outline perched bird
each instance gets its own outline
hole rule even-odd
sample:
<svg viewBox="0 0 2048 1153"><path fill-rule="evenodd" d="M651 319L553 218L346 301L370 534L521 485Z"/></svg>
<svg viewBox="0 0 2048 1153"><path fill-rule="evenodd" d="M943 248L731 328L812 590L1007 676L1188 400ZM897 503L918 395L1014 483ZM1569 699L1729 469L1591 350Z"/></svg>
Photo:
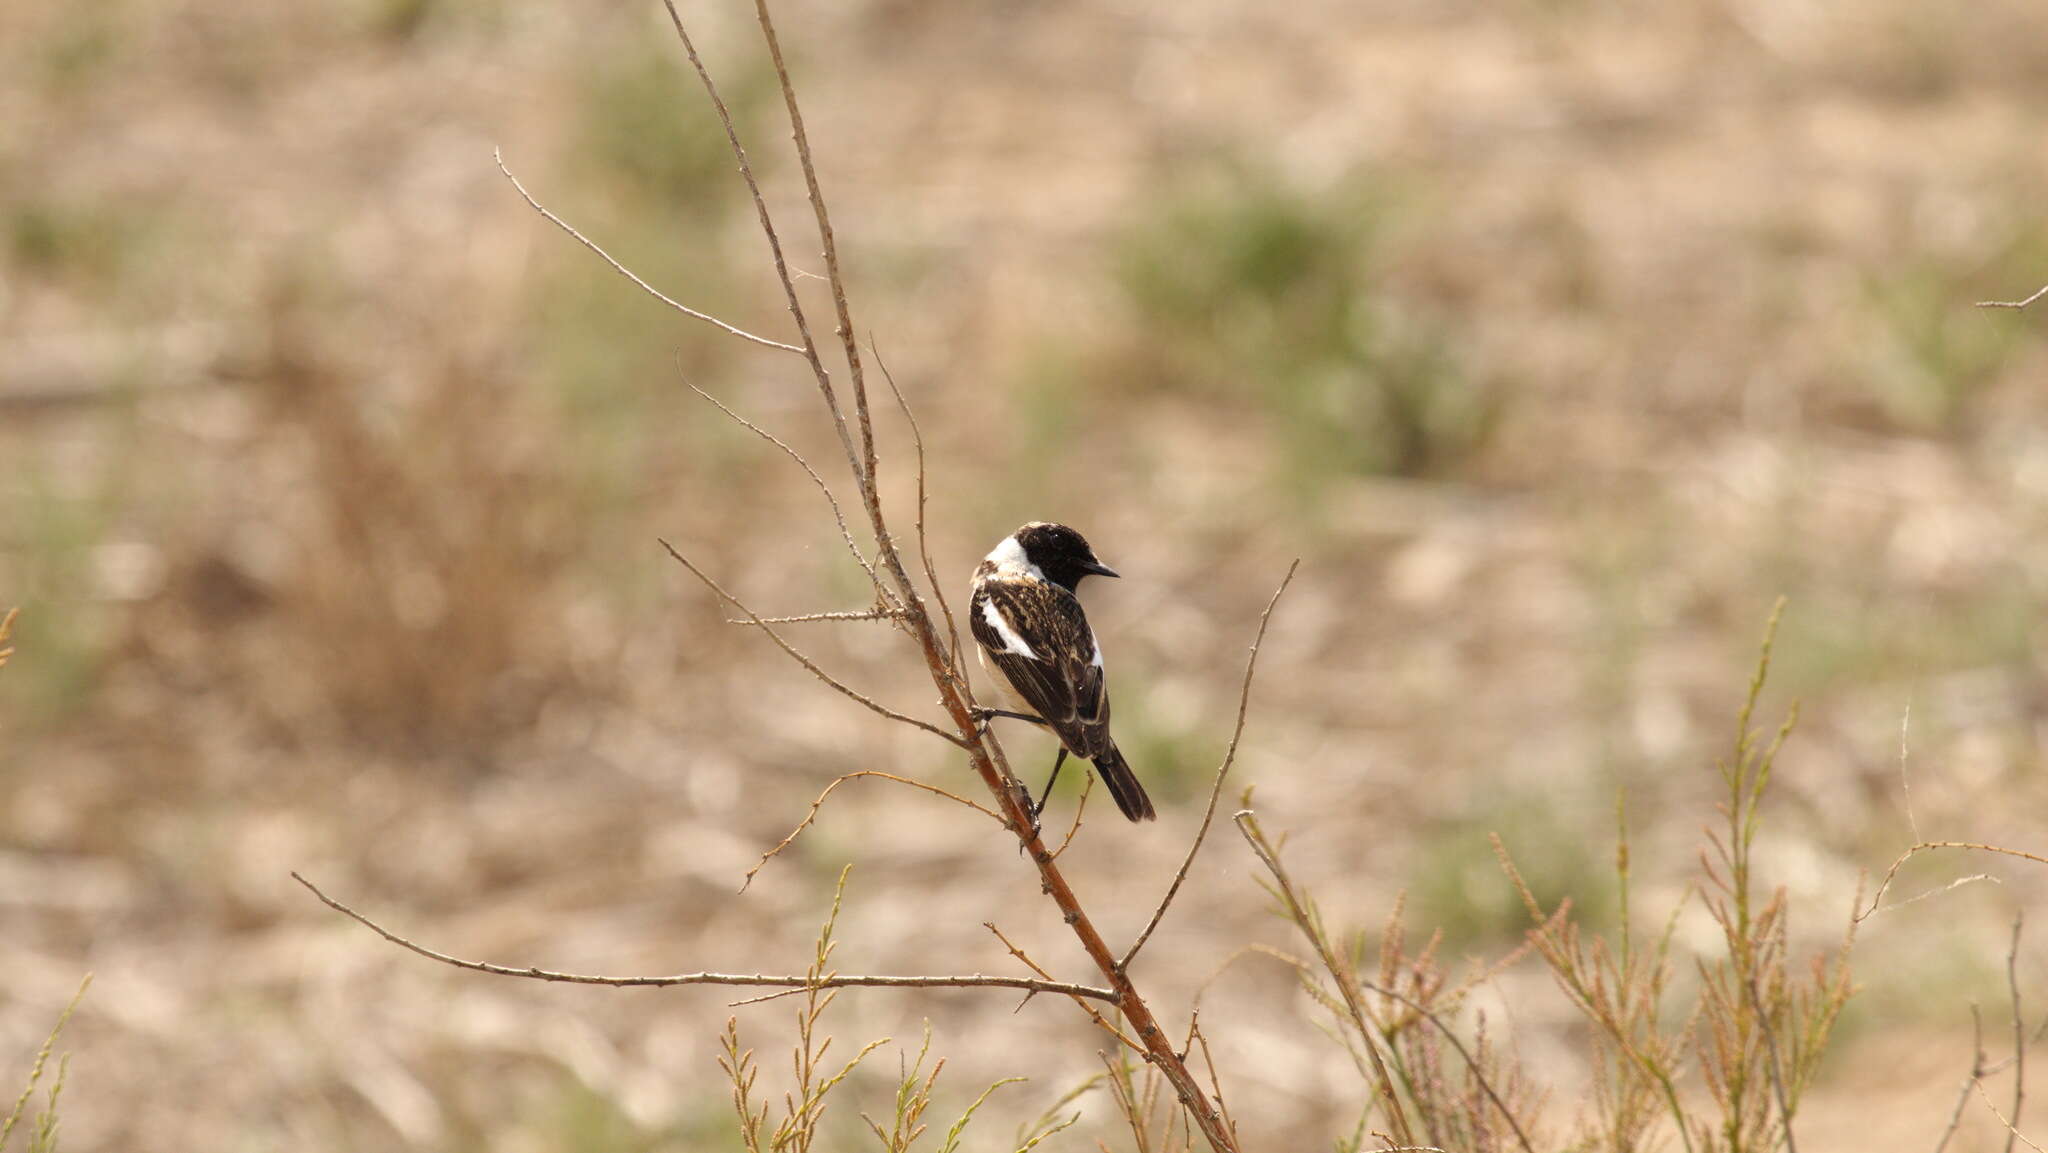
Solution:
<svg viewBox="0 0 2048 1153"><path fill-rule="evenodd" d="M1047 797L1068 753L1092 761L1123 814L1133 822L1155 818L1155 808L1111 737L1103 655L1074 590L1087 575L1119 576L1098 560L1081 534L1059 523L1027 523L997 545L979 565L973 577L969 616L982 665L1023 711L983 709L983 717L1006 716L1047 726L1058 736L1062 746L1045 790ZM1045 801L1034 804L1034 817Z"/></svg>

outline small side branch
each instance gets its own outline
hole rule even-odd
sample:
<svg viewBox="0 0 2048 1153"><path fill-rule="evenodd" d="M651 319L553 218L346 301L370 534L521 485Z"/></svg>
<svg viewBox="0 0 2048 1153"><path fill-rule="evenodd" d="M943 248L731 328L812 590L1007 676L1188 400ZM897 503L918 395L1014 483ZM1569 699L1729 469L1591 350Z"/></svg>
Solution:
<svg viewBox="0 0 2048 1153"><path fill-rule="evenodd" d="M890 773L874 770L863 770L841 775L828 784L813 801L806 815L789 834L763 855L757 864L748 870L740 890L744 892L758 873L774 858L790 846L815 820L829 796L842 784L855 779L873 777L930 793L955 802L983 814L1000 824L1004 819L991 809L945 789Z"/></svg>
<svg viewBox="0 0 2048 1153"><path fill-rule="evenodd" d="M2007 1148L2010 1149L2013 1141L2021 1142L2036 1153L2048 1153L2041 1145L2021 1134L2013 1122L2000 1112L1980 1080L1972 1083L1974 1088L1986 1107L2007 1131L2009 1136Z"/></svg>
<svg viewBox="0 0 2048 1153"><path fill-rule="evenodd" d="M682 314L714 326L732 335L756 344L779 351L804 354L803 348L766 338L739 328L716 317L684 305L656 289L563 219L539 203L510 171L503 160L501 151L494 148L494 158L500 170L523 199L538 213L594 253L616 271L648 294Z"/></svg>
<svg viewBox="0 0 2048 1153"><path fill-rule="evenodd" d="M785 259L781 241L746 152L740 140L729 109L687 31L673 0L662 0L685 52L720 120L741 175L749 191L790 313L798 328L802 345L793 349L804 356L815 377L857 482L871 483L871 475L862 468L862 459L854 444L843 411L820 355Z"/></svg>
<svg viewBox="0 0 2048 1153"><path fill-rule="evenodd" d="M330 896L294 870L290 875L324 904L377 933L386 941L433 961L471 971L551 982L619 987L663 987L698 984L796 989L858 987L932 988L937 987L992 988L1050 993L1114 1003L1117 998L1113 990L1069 982L977 974L955 975L857 975L833 973L820 976L748 974L702 972L657 976L619 976L569 973L532 967L517 967L464 959L434 950L395 933Z"/></svg>
<svg viewBox="0 0 2048 1153"><path fill-rule="evenodd" d="M1300 562L1298 557L1290 566L1262 614L1255 638L1250 648L1241 685L1239 707L1232 736L1214 778L1206 809L1197 833L1166 892L1159 902L1147 924L1118 963L1119 970L1126 970L1161 922L1181 887L1211 827L1221 793L1237 752L1248 714L1249 698L1259 652L1274 609L1296 574Z"/></svg>
<svg viewBox="0 0 2048 1153"><path fill-rule="evenodd" d="M766 0L755 0L757 19L776 74L792 130L791 135L819 235L828 283L832 294L843 354L847 362L861 438L862 455L856 471L873 490L877 461L870 407L865 388L863 368L837 253L836 240L816 170L801 111Z"/></svg>
<svg viewBox="0 0 2048 1153"><path fill-rule="evenodd" d="M2024 299L2016 301L1981 301L1976 303L1976 307L1989 308L2024 309L2048 296L2048 284Z"/></svg>
<svg viewBox="0 0 2048 1153"><path fill-rule="evenodd" d="M966 747L963 739L931 724L889 709L833 677L792 646L767 622L692 563L665 540L658 541L672 557L725 602L746 615L748 623L757 627L788 655L826 684L878 714L933 734L957 746Z"/></svg>
<svg viewBox="0 0 2048 1153"><path fill-rule="evenodd" d="M1100 1011L1076 998L1076 1003L1091 1019L1096 1026L1147 1060L1151 1059L1146 1049L1124 1033ZM1013 942L992 922L984 922L984 926L1000 941L1012 956L1039 976L1039 980L1050 981L1050 973Z"/></svg>
<svg viewBox="0 0 2048 1153"><path fill-rule="evenodd" d="M864 610L862 611L830 612L752 619L728 618L725 623L742 626L763 626L772 624L826 622L901 620L903 616L902 612L890 610Z"/></svg>
<svg viewBox="0 0 2048 1153"><path fill-rule="evenodd" d="M1971 1010L1973 1025L1972 1060L1970 1070L1962 1085L1949 1120L1932 1153L1944 1153L1960 1126L1963 1114L1973 1090L1989 1072L1986 1065L1986 1054L1983 1046L1982 1019L1977 1006L1973 1004Z"/></svg>
<svg viewBox="0 0 2048 1153"><path fill-rule="evenodd" d="M895 603L872 563L854 540L836 496L830 487L802 455L786 442L742 416L712 395L685 379L686 386L729 418L785 453L805 472L827 500L842 538L853 557L869 578L878 596L893 607Z"/></svg>
<svg viewBox="0 0 2048 1153"><path fill-rule="evenodd" d="M1870 906L1855 917L1854 922L1859 923L1878 912L1883 897L1888 890L1898 872L1911 858L1924 851L1943 849L1957 849L1977 851L2013 857L2048 866L2048 858L2033 853L1985 843L1952 841L1923 841L1910 846L1891 864L1872 898Z"/></svg>
<svg viewBox="0 0 2048 1153"><path fill-rule="evenodd" d="M2004 1153L2013 1153L2014 1140L2021 1137L2018 1129L2024 1104L2026 1083L2024 1016L2016 966L2023 925L2023 909L2015 913L2011 941L2006 960L2006 967L2012 1010L2014 1085L2011 1117L2007 1124L2009 1136Z"/></svg>
<svg viewBox="0 0 2048 1153"><path fill-rule="evenodd" d="M1054 861L1058 860L1072 843L1082 823L1086 805L1091 795L1096 779L1095 773L1084 774L1084 785L1075 807L1070 826L1057 848L1052 851L1051 856Z"/></svg>
<svg viewBox="0 0 2048 1153"><path fill-rule="evenodd" d="M930 551L926 526L927 490L927 470L924 444L920 427L911 408L880 353L871 333L868 346L895 398L913 437L917 467L917 512L915 526L920 559L933 598L938 603L947 624L949 643L949 671L957 678L961 668L961 640L950 604L937 575Z"/></svg>

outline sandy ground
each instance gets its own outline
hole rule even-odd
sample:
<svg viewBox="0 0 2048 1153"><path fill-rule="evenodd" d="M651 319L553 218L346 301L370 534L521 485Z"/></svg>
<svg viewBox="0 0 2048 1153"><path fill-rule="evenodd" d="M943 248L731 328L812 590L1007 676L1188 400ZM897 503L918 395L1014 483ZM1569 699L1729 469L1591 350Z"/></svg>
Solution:
<svg viewBox="0 0 2048 1153"><path fill-rule="evenodd" d="M1073 522L1127 578L1086 592L1111 663L1120 738L1162 802L1159 824L1132 830L1091 801L1068 871L1113 941L1141 926L1197 825L1259 610L1293 557L1303 563L1266 646L1236 776L1333 923L1378 931L1399 892L1455 958L1505 953L1527 925L1484 840L1500 832L1538 888L1611 927L1614 796L1627 790L1640 924L1684 898L1764 619L1790 598L1764 717L1804 706L1766 807L1762 883L1788 889L1800 957L1836 942L1857 886L1919 836L2041 849L2048 453L2043 315L1973 311L2048 278L2048 16L2018 0L1937 13L1920 4L1688 0L1648 9L1609 4L791 5L783 16L858 310L919 413L930 455L932 550L952 594L992 542L1026 518ZM683 390L679 370L785 436L833 479L834 444L799 367L665 311L532 214L491 164L494 145L535 194L680 299L776 338L790 335L746 202L654 6L355 0L272 9L173 1L106 9L16 0L0 23L0 600L25 609L0 702L0 1084L13 1081L86 970L62 1115L67 1149L736 1149L715 1042L730 1014L781 1078L790 1004L728 1010L718 992L569 989L457 972L400 952L315 903L291 870L439 949L512 964L615 973L802 969L841 866L851 863L837 964L883 972L1011 970L990 920L1063 976L1086 968L1001 830L934 798L858 780L742 895L738 882L835 774L870 767L967 788L948 747L833 696L725 615L653 545L666 535L765 613L860 607L861 583L803 474ZM2005 959L2013 912L2039 906L2040 867L1962 854L1910 864L1890 901L1986 875L1864 923L1853 1006L1799 1120L1801 1150L1933 1149L1969 1067L1973 1002L1995 1061L2011 1050ZM1351 1129L1363 1089L1279 963L1234 955L1249 942L1296 949L1227 828L1211 842L1137 974L1174 1022L1208 980L1202 1018L1253 1148L1320 1148ZM1069 1007L993 993L847 993L827 1021L841 1044L932 1029L948 1122L983 1084L1016 1074L968 1132L992 1143L1095 1071L1101 1041ZM1148 259L1189 285L1207 252L1260 251L1270 218L1186 208L1272 194L1309 220L1362 360L1317 360L1302 298L1223 295L1176 323L1134 287ZM1557 1140L1582 1111L1586 1039L1542 970L1525 961L1481 992L1541 1085ZM1341 400L1393 377L1406 347L1428 348L1434 394L1485 396L1485 421L1426 428L1422 463L1395 476L1344 454L1382 431ZM803 202L744 12L692 11L790 229ZM877 625L803 625L819 661L904 711L933 712L911 650ZM895 1049L850 1083L835 1147L891 1095ZM911 444L892 414L882 426L887 492L905 528L914 497ZM1052 1148L1120 1147L1098 1093ZM2003 1129L1975 1099L1952 1148L2003 1148ZM1684 969L1717 942L1695 904L1676 921ZM1334 409L1284 391L1336 363ZM2029 1005L2046 1005L2031 933L2016 966ZM1035 777L1051 747L1022 732L1007 743ZM2011 1071L1985 1087L2009 1111Z"/></svg>

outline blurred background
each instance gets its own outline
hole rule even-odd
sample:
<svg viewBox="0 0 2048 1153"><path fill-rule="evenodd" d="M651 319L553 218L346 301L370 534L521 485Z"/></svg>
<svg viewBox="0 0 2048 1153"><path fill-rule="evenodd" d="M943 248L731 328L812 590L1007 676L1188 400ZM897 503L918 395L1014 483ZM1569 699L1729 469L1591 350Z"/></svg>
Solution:
<svg viewBox="0 0 2048 1153"><path fill-rule="evenodd" d="M1304 563L1267 642L1239 776L1334 922L1376 929L1404 891L1412 935L1441 926L1448 958L1499 956L1527 924L1484 839L1500 832L1540 894L1611 926L1616 792L1626 789L1641 916L1660 918L1684 896L1769 606L1790 598L1762 722L1804 702L1766 809L1761 883L1789 887L1797 953L1838 941L1856 886L1918 836L2042 848L2048 703L2048 313L1974 310L2048 281L2048 10L2030 0L1757 0L1096 4L793 0L779 7L856 307L920 416L930 457L932 548L951 595L994 541L1028 518L1071 522L1126 576L1084 596L1109 653L1119 739L1162 807L1157 825L1128 828L1094 797L1068 870L1112 941L1137 930L1184 849L1233 713L1244 646L1290 558ZM0 12L0 606L21 605L16 658L0 675L0 1085L16 1080L84 971L97 981L66 1037L68 1148L571 1150L736 1149L715 1037L733 1011L779 1096L792 1002L729 1011L721 992L567 989L461 973L404 954L314 903L293 868L398 929L458 955L583 971L802 970L841 864L853 862L836 963L846 971L1011 971L989 919L1066 977L1087 970L1007 838L925 794L855 781L743 896L738 881L835 774L870 767L969 788L947 747L833 696L726 615L655 546L663 534L764 613L864 608L862 581L803 475L687 392L686 377L787 438L837 482L843 466L803 366L670 313L534 215L493 167L493 146L536 195L669 294L756 332L790 334L745 194L657 3L329 0L287 5L11 0ZM1855 1000L1801 1123L1807 1149L1932 1148L1971 1060L1970 1005L2003 1037L2010 917L2044 892L2042 869L1992 859L1916 859L1891 897L1991 874L1863 925ZM1005 1134L1096 1070L1099 1040L1068 1006L991 994L860 991L827 1018L842 1045L933 1028L944 1117L1007 1074L972 1133ZM1262 1148L1323 1148L1356 1119L1360 1083L1278 963L1241 957L1215 980L1203 1013L1239 1117ZM1138 968L1168 1019L1248 940L1293 948L1226 827ZM686 7L766 180L797 266L820 274L775 90L743 4ZM1562 1132L1579 1110L1585 1045L1545 972L1524 962L1490 985L1491 1027L1521 1048ZM795 625L819 661L899 709L933 713L908 643L875 624ZM898 528L910 528L912 447L893 410L879 432ZM889 1109L894 1048L837 1116ZM1117 1143L1099 1098L1051 1148ZM2021 988L2048 1010L2048 942L2019 952ZM1039 780L1053 746L1028 730L1004 734L1021 771ZM1718 944L1695 906L1677 921L1681 950ZM1986 1148L2004 1132L1973 1106L1962 1137Z"/></svg>

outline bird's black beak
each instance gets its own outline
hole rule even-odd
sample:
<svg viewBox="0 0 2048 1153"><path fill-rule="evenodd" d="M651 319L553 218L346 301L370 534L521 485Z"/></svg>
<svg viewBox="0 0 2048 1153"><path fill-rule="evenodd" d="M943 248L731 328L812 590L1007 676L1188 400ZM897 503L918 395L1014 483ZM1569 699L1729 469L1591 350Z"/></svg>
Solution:
<svg viewBox="0 0 2048 1153"><path fill-rule="evenodd" d="M1114 578L1120 578L1120 574L1113 569L1092 558L1082 564L1083 571L1091 574Z"/></svg>

